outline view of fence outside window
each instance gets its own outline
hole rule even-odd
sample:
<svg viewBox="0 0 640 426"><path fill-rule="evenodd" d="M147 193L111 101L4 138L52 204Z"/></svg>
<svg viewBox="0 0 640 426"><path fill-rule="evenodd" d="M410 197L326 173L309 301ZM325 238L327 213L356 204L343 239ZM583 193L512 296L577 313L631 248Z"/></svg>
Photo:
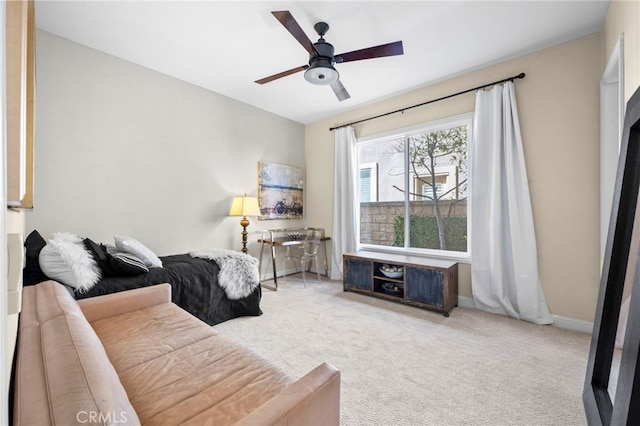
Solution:
<svg viewBox="0 0 640 426"><path fill-rule="evenodd" d="M466 253L468 249L467 204L468 184L467 151L472 122L471 113L466 115L423 125L409 130L378 138L369 138L358 142L357 156L360 172L359 176L360 244L369 245Z"/></svg>

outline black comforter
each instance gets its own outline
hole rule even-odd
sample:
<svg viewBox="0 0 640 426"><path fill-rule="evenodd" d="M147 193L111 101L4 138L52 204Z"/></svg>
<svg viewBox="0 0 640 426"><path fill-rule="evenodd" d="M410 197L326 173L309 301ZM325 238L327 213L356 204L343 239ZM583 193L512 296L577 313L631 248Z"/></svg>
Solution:
<svg viewBox="0 0 640 426"><path fill-rule="evenodd" d="M172 301L179 306L210 325L214 325L236 317L245 316L257 316L262 314L259 306L261 297L261 286L257 286L253 293L243 299L233 300L228 299L224 291L218 284L218 278L219 266L213 261L200 258L194 258L187 254L174 255L161 257L163 268L150 268L149 272L142 275L130 277L105 277L86 293L81 294L76 291L76 299L85 298L163 283L171 283L172 291Z"/></svg>

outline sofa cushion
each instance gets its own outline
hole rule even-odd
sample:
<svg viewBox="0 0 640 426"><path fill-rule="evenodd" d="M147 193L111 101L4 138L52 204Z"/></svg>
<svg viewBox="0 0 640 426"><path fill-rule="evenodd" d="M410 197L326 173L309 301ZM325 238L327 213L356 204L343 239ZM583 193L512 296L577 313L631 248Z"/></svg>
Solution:
<svg viewBox="0 0 640 426"><path fill-rule="evenodd" d="M143 424L200 424L204 421L211 424L233 424L264 403L272 398L293 381L287 375L254 353L220 336L208 325L171 303L167 303L120 315L97 320L92 324L129 395L130 400Z"/></svg>
<svg viewBox="0 0 640 426"><path fill-rule="evenodd" d="M91 419L99 419L101 424L141 424L118 377L98 337L73 298L63 286L53 281L46 281L23 289L23 313L20 320L19 342L16 360L16 386L14 402L14 424L34 425L87 423Z"/></svg>

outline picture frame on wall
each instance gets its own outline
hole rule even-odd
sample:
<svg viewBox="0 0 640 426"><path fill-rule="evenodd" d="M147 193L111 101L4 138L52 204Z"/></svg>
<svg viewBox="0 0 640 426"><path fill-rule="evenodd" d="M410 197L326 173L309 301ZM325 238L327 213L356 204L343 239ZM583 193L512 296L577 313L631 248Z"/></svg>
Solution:
<svg viewBox="0 0 640 426"><path fill-rule="evenodd" d="M6 77L6 114L7 118L6 131L6 172L7 186L6 190L7 206L11 208L29 209L33 208L34 180L34 148L35 60L35 27L34 4L33 0L18 0L6 2L6 43L5 47Z"/></svg>
<svg viewBox="0 0 640 426"><path fill-rule="evenodd" d="M259 220L298 219L303 219L304 189L304 173L303 168L261 161L258 164L258 197L261 215Z"/></svg>

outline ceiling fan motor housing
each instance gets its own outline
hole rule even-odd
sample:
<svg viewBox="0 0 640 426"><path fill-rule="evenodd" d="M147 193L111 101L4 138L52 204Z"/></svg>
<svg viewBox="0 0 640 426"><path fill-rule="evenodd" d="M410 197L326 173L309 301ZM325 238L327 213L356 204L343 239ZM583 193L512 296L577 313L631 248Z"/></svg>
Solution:
<svg viewBox="0 0 640 426"><path fill-rule="evenodd" d="M317 42L313 44L316 51L310 54L309 63L309 67L305 72L304 76L307 81L313 84L320 85L328 85L338 80L339 76L338 72L334 67L335 62L334 57L334 46L327 42L322 38L323 32L320 39Z"/></svg>

